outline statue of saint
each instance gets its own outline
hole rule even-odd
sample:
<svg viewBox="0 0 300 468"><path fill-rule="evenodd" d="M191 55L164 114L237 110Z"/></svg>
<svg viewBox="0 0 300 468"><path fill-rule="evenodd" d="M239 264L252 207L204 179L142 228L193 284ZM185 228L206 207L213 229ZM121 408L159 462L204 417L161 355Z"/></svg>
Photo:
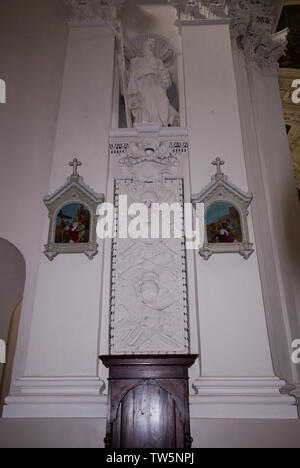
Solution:
<svg viewBox="0 0 300 468"><path fill-rule="evenodd" d="M128 96L129 107L134 117L136 123L161 123L163 127L175 126L179 118L179 114L171 105L167 95L167 90L172 84L171 78L169 72L160 59L156 58L154 54L155 46L155 39L151 38L145 41L143 48L143 57L137 57L131 60L129 71Z"/></svg>

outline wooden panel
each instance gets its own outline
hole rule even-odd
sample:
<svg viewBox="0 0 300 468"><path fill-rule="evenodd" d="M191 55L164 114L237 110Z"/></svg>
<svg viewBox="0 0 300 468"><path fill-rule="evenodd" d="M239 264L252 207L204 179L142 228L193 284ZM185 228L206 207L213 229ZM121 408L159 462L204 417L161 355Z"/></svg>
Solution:
<svg viewBox="0 0 300 468"><path fill-rule="evenodd" d="M106 448L190 448L191 444L190 431L188 377L188 369L194 362L197 357L188 355L176 356L160 355L158 356L106 356L101 358L104 364L110 369L109 388L109 415L107 426Z"/></svg>
<svg viewBox="0 0 300 468"><path fill-rule="evenodd" d="M170 431L170 427L175 428L175 402L166 391L156 386L146 384L134 388L128 393L122 402L116 423L118 424L121 418L121 448L163 448L172 446L176 443L175 439L176 435L174 431Z"/></svg>

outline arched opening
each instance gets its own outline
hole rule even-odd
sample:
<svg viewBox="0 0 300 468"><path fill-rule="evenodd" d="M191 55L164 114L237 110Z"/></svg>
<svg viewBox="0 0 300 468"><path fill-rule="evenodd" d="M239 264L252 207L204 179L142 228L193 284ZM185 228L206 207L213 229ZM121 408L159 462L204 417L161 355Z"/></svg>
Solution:
<svg viewBox="0 0 300 468"><path fill-rule="evenodd" d="M6 343L6 364L0 363L0 416L2 413L2 409L5 398L9 391L12 370L16 345L19 321L25 282L25 261L23 256L17 248L7 240L0 238L0 332L0 339Z"/></svg>

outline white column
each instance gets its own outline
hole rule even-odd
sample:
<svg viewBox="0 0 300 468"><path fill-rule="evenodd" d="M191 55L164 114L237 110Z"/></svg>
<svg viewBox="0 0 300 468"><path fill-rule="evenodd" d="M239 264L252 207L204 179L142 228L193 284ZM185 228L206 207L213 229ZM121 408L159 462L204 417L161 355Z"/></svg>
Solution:
<svg viewBox="0 0 300 468"><path fill-rule="evenodd" d="M296 418L296 411L293 398L280 394L279 390L286 384L275 376L270 351L257 255L256 251L247 262L238 255L215 255L207 263L196 254L197 287L199 295L200 351L201 355L201 376L192 383L197 395L191 397L191 415L194 419L198 417L241 418ZM210 163L217 155L226 161L224 171L237 186L247 192L248 188L238 100L229 28L229 23L225 21L207 21L197 25L182 25L182 32L186 94L187 123L189 136L192 192L197 193L209 183L214 171ZM250 241L255 242L251 213L249 219Z"/></svg>
<svg viewBox="0 0 300 468"><path fill-rule="evenodd" d="M92 262L83 255L59 255L52 263L43 255L41 246L40 265L35 291L35 298L25 373L14 382L4 410L4 417L106 417L106 397L102 394L104 383L99 376L99 362L100 311L102 280L103 246L99 244L99 253ZM70 27L58 120L49 191L51 193L63 185L70 174L68 164L75 156L79 157L83 164L79 171L86 183L97 192L106 192L108 165L108 140L111 117L114 59L114 36L107 27L98 25L79 27ZM49 224L46 207L44 213L44 240L46 244Z"/></svg>
<svg viewBox="0 0 300 468"><path fill-rule="evenodd" d="M299 316L297 312L300 306L299 275L300 254L299 247L300 213L284 120L278 82L278 74L276 70L264 73L251 65L247 67L242 53L234 52L234 58L237 80L245 155L250 188L255 194L253 213L261 273L261 277L273 359L276 373L286 380L290 385L286 388L300 387L300 367L294 364L291 358L292 350L291 345L294 339L299 339L300 335ZM299 389L294 394L299 397Z"/></svg>

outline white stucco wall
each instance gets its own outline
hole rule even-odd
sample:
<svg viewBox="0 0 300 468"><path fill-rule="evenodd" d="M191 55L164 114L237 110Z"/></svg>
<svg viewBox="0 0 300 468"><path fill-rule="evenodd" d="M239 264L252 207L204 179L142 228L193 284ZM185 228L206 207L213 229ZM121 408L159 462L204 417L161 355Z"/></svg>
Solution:
<svg viewBox="0 0 300 468"><path fill-rule="evenodd" d="M48 377L89 377L97 375L97 356L100 324L102 253L91 263L83 256L60 256L51 265L42 253L48 230L47 211L42 202L43 196L63 184L70 172L67 163L76 155L85 163L79 171L96 191L107 192L107 147L111 105L113 40L106 30L77 30L73 32L66 57L68 30L63 21L64 9L62 0L4 0L0 6L0 31L1 77L7 81L8 103L0 106L0 157L5 170L0 172L0 185L4 195L0 199L0 236L9 240L19 248L26 260L27 279L14 374L15 379L25 376ZM238 256L215 256L207 264L197 255L195 260L198 280L201 361L202 376L267 376L273 373L265 320L263 299L256 253L247 263ZM225 171L236 184L247 191L247 180L238 103L229 37L225 25L212 33L205 27L195 30L193 26L183 32L186 55L185 66L189 133L191 150L191 177L192 191L197 192L208 183L213 170L209 164L218 155L226 160ZM101 446L104 434L104 420L59 420L55 418L50 421L0 421L0 445L94 446ZM280 444L278 424L264 426L255 422L233 423L234 431L230 435L227 421L212 422L209 429L205 422L193 420L193 433L196 446L220 443L243 445L248 439L257 444L262 433L275 444ZM285 444L297 444L295 437L298 427L284 423ZM153 10L144 9L150 20L146 29L160 32L162 23L152 18ZM255 239L250 215L250 237ZM210 440L217 427L218 439ZM161 8L161 19L165 18L166 8ZM133 23L128 24L128 35L132 32ZM175 29L168 23L172 38ZM273 439L270 434L276 425L276 433ZM206 427L205 438L200 437Z"/></svg>
<svg viewBox="0 0 300 468"><path fill-rule="evenodd" d="M0 106L0 135L1 143L0 158L3 169L0 173L1 196L0 201L1 222L0 227L0 237L8 240L20 250L26 261L27 282L20 327L21 332L19 338L15 369L18 376L23 374L25 367L25 361L35 293L40 254L43 242L43 222L45 211L42 199L49 190L49 180L58 108L64 63L67 34L67 29L64 23L64 8L61 0L32 0L26 1L10 0L1 2L0 9L0 36L1 78L5 79L7 87L7 103Z"/></svg>
<svg viewBox="0 0 300 468"><path fill-rule="evenodd" d="M266 74L246 65L243 53L235 50L233 55L235 69L244 148L249 186L254 195L253 208L253 215L263 294L274 365L277 374L291 383L299 381L300 368L291 362L291 342L300 336L299 321L299 242L300 208L295 187L289 147L284 123L277 73Z"/></svg>
<svg viewBox="0 0 300 468"><path fill-rule="evenodd" d="M207 185L215 171L211 164L215 157L221 157L226 163L222 171L229 175L231 181L243 190L248 191L241 129L229 31L229 25L183 26L182 30L186 95L187 122L190 144L191 184L193 193L197 193ZM215 255L206 263L198 254L196 259L198 282L201 362L202 366L202 376L267 376L273 374L266 325L257 256L256 251L247 262L238 255ZM249 218L250 237L251 241L255 240L252 223L251 214ZM202 47L195 46L202 43Z"/></svg>
<svg viewBox="0 0 300 468"><path fill-rule="evenodd" d="M39 274L30 341L25 374L29 376L96 376L98 367L98 343L100 315L102 256L102 244L99 244L99 254L93 261L89 261L85 255L61 255L51 263L41 252ZM59 115L50 182L50 192L54 191L64 183L71 171L67 163L77 156L83 164L79 171L87 183L98 193L106 193L108 156L108 139L110 124L113 82L114 38L111 32L106 28L72 28L70 31ZM43 238L47 239L49 225L45 209Z"/></svg>

